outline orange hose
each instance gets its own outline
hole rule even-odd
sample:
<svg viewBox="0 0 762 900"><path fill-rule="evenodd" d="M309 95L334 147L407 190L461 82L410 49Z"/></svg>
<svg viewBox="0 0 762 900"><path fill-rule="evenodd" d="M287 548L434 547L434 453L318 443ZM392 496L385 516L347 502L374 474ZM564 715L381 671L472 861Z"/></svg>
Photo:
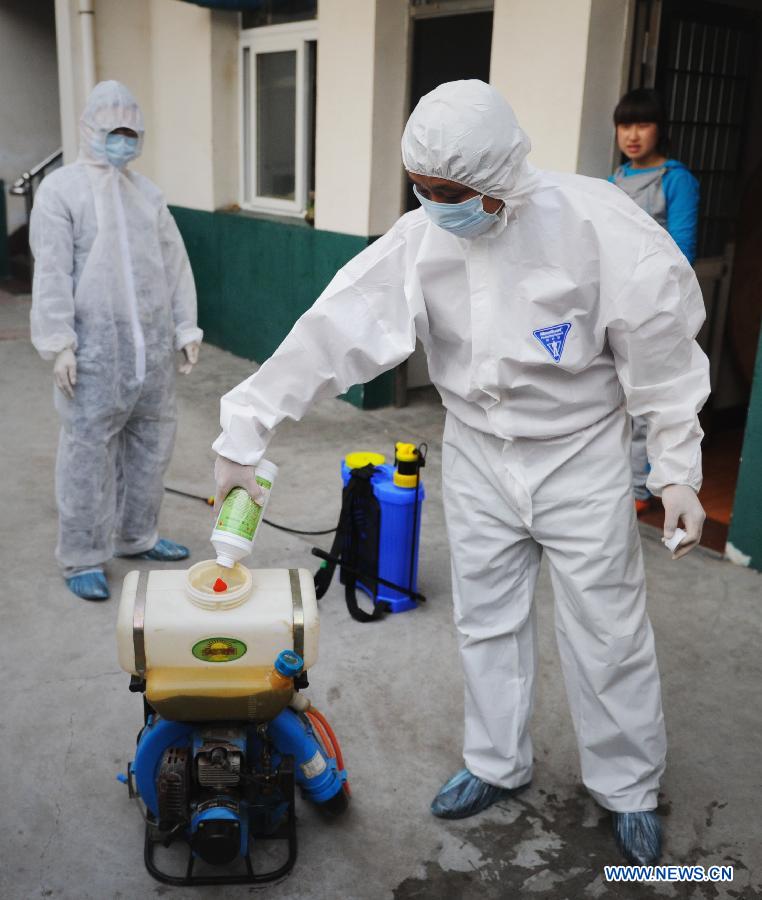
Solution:
<svg viewBox="0 0 762 900"><path fill-rule="evenodd" d="M328 734L328 737L335 751L338 768L342 770L345 769L343 757L340 744L330 724L322 713L314 707L311 707L309 711L320 723ZM344 785L347 794L350 795L351 791L348 780L347 780Z"/></svg>

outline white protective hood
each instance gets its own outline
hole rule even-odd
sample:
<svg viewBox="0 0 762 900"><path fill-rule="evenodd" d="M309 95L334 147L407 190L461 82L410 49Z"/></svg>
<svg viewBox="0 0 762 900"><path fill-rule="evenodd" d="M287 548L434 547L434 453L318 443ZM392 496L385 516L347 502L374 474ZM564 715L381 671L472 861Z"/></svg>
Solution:
<svg viewBox="0 0 762 900"><path fill-rule="evenodd" d="M403 162L406 170L415 174L452 180L487 195L504 201L509 212L518 205L538 183L536 173L526 159L531 147L530 140L520 127L511 106L493 87L479 80L463 80L440 85L419 101L409 119L403 133L401 144Z"/></svg>
<svg viewBox="0 0 762 900"><path fill-rule="evenodd" d="M136 100L130 91L120 82L111 80L98 83L90 94L80 120L80 147L78 161L98 165L109 165L105 150L105 139L110 132L119 128L129 128L138 134L138 157L142 151L144 136L144 123L142 113Z"/></svg>

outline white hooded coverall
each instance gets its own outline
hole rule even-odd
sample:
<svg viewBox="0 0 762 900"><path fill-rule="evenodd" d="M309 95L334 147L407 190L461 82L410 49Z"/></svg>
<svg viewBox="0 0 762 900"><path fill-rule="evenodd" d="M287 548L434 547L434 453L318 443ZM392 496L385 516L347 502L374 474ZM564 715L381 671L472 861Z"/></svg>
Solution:
<svg viewBox="0 0 762 900"><path fill-rule="evenodd" d="M536 666L536 640L532 598L542 551L547 552L555 592L557 637L586 787L603 806L619 812L655 809L666 744L653 632L647 615L643 565L631 491L627 410L649 422L650 489L657 494L670 483L701 486L699 410L709 392L707 360L694 340L705 314L695 274L668 235L617 188L601 180L532 170L525 158L530 146L510 107L494 89L478 80L443 84L418 102L401 139L404 165L410 172L453 180L505 202L505 212L484 236L462 240L430 222L422 208L402 216L390 231L344 266L261 369L223 397L217 452L241 464L256 465L279 421L300 418L315 398L334 396L402 362L412 353L418 336L426 350L430 375L447 409L443 454L444 501L451 548L455 617L466 684L464 757L467 768L488 783L514 788L532 777L532 750L529 732Z"/></svg>
<svg viewBox="0 0 762 900"><path fill-rule="evenodd" d="M36 195L30 223L30 243L35 259L31 329L32 343L45 360L68 348L76 351L77 379L73 400L55 389L55 404L62 421L56 467L56 494L59 513L59 536L56 555L66 575L104 563L115 552L128 556L153 548L158 538L157 521L163 494L162 478L171 457L176 427L174 353L191 342L201 342L203 332L196 326L196 293L190 266L180 234L159 189L144 176L109 164L105 151L106 134L122 126L136 132L142 148L143 117L135 99L123 85L113 81L99 83L91 94L80 121L80 151L77 161L46 176Z"/></svg>

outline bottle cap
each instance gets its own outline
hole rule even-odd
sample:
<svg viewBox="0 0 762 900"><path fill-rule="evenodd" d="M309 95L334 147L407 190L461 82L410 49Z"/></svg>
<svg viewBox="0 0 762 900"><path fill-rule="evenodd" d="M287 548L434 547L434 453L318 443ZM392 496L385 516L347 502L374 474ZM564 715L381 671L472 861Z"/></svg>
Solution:
<svg viewBox="0 0 762 900"><path fill-rule="evenodd" d="M417 460L418 452L416 445L405 442L396 442L395 447L395 454L397 462L413 462Z"/></svg>
<svg viewBox="0 0 762 900"><path fill-rule="evenodd" d="M274 668L282 675L290 678L298 676L302 671L304 667L304 662L301 655L292 650L285 650L280 652L275 661Z"/></svg>
<svg viewBox="0 0 762 900"><path fill-rule="evenodd" d="M217 564L223 566L227 568L233 568L235 565L235 560L231 557L227 555L222 553L218 553L216 560Z"/></svg>
<svg viewBox="0 0 762 900"><path fill-rule="evenodd" d="M393 475L393 482L397 487L406 488L415 488L418 483L420 463L418 449L414 444L403 442L395 442L395 469Z"/></svg>

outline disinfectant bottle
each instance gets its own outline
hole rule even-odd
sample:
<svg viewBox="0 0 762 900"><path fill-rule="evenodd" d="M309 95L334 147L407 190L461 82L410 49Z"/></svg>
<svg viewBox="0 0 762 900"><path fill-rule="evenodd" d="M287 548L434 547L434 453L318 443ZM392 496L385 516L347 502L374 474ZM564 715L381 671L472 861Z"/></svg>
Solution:
<svg viewBox="0 0 762 900"><path fill-rule="evenodd" d="M211 537L211 542L217 553L217 564L230 568L250 553L260 523L263 517L278 470L277 465L263 459L255 468L255 479L265 495L261 506L252 500L244 488L236 487L228 494L223 503Z"/></svg>

